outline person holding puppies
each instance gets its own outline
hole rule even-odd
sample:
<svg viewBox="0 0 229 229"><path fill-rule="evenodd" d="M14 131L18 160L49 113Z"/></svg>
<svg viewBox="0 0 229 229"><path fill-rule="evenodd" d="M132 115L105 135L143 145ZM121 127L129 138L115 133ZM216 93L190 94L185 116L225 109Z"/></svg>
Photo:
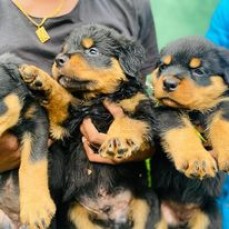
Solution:
<svg viewBox="0 0 229 229"><path fill-rule="evenodd" d="M95 2L75 0L61 0L57 1L51 0L10 0L12 1L3 0L0 4L0 30L2 35L0 39L1 45L0 54L7 52L13 52L30 64L34 64L49 72L51 71L51 65L63 42L75 25L94 22L109 26L115 29L126 36L140 41L147 51L147 61L142 68L142 75L145 76L150 73L154 69L158 53L153 17L150 8L149 0L140 1L134 1L130 4L128 1L118 0L112 1L100 0ZM12 169L17 168L20 162L20 153L17 140L14 136L7 132L0 139L0 173ZM91 140L97 142L99 140L101 144L102 139L100 134L93 132L93 127L89 120L85 120L82 129L87 137L84 140L86 149L89 149L89 156L92 155L87 143ZM93 135L88 134L92 129ZM114 105L109 109L112 111ZM107 161L109 164L114 162Z"/></svg>
<svg viewBox="0 0 229 229"><path fill-rule="evenodd" d="M150 8L149 0L140 1L136 0L131 2L124 0L100 0L96 1L66 0L4 0L0 2L0 30L2 35L0 38L1 45L0 50L0 54L7 53L14 53L25 61L25 63L37 65L45 71L51 73L51 66L55 57L60 51L61 46L66 38L76 25L91 23L102 24L106 26L111 27L127 37L140 41L147 51L147 60L141 70L142 80L144 81L147 74L151 73L155 66L158 53L154 23ZM11 132L6 132L0 138L0 173L19 168L21 157L18 140ZM101 144L104 140L105 133L103 134L97 132L91 123L90 119L86 119L82 125L81 130L84 135L83 142L90 159L91 151L90 144ZM123 115L122 110L115 105L108 102L104 104L114 117ZM105 163L115 164L121 162L97 157L96 161L105 160ZM2 220L0 225L11 223L5 222L7 219L2 211ZM143 158L134 158L131 160L139 160ZM145 157L149 156L147 151ZM8 210L14 210L13 208Z"/></svg>

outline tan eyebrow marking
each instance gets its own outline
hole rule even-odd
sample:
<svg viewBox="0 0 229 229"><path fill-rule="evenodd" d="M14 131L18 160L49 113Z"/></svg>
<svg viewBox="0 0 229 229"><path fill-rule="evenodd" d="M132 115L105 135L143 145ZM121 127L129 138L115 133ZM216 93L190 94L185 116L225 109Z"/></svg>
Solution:
<svg viewBox="0 0 229 229"><path fill-rule="evenodd" d="M172 56L170 55L168 55L162 58L162 62L167 65L169 65L170 64L172 60Z"/></svg>
<svg viewBox="0 0 229 229"><path fill-rule="evenodd" d="M196 68L200 67L201 63L201 59L197 58L192 58L190 62L189 61L189 66L192 68Z"/></svg>
<svg viewBox="0 0 229 229"><path fill-rule="evenodd" d="M91 38L84 38L81 43L83 47L87 49L91 48L94 44L94 40Z"/></svg>

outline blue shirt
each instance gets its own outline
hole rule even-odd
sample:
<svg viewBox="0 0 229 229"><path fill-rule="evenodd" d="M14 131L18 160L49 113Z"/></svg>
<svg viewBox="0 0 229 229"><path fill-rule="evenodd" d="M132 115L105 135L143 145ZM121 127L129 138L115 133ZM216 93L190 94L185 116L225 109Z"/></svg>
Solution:
<svg viewBox="0 0 229 229"><path fill-rule="evenodd" d="M211 19L210 26L207 32L206 37L214 43L229 49L229 0L221 0L218 5Z"/></svg>

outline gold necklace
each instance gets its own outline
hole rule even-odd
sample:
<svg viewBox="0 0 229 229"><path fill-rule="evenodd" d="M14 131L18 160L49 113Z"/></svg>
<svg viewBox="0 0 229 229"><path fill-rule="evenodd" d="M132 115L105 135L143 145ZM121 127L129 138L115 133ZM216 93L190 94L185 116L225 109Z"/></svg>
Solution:
<svg viewBox="0 0 229 229"><path fill-rule="evenodd" d="M62 0L59 5L54 11L51 15L48 16L43 18L40 23L37 23L23 8L17 0L14 0L13 2L22 13L28 18L31 23L37 27L36 31L35 32L37 36L40 41L40 42L44 43L49 40L50 40L50 37L47 31L44 26L44 24L46 21L48 19L57 15L61 10L64 4L64 1L66 0Z"/></svg>

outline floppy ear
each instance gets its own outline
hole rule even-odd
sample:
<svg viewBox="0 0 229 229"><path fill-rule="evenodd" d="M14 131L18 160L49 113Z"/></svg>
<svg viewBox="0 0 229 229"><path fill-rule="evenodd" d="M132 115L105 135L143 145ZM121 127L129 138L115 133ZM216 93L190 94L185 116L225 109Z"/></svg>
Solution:
<svg viewBox="0 0 229 229"><path fill-rule="evenodd" d="M229 85L229 50L228 50L224 48L220 47L219 49L218 47L219 56L220 54L220 66L221 64L223 78L226 84Z"/></svg>
<svg viewBox="0 0 229 229"><path fill-rule="evenodd" d="M224 80L228 86L229 84L229 65L228 67L224 69L223 76Z"/></svg>
<svg viewBox="0 0 229 229"><path fill-rule="evenodd" d="M124 39L119 41L120 43L121 49L120 47L119 60L120 64L124 72L128 75L132 77L134 77L138 76L139 72L141 69L142 64L146 58L146 54L144 49L142 45L139 42L127 40Z"/></svg>

